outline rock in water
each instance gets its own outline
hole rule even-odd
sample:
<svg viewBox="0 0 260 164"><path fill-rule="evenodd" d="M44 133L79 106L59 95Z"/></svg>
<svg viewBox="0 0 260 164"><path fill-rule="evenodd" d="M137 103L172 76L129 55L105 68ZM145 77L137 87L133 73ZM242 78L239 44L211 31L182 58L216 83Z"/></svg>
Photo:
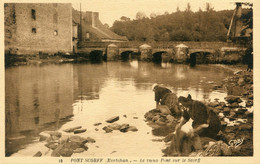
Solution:
<svg viewBox="0 0 260 164"><path fill-rule="evenodd" d="M64 148L60 150L59 153L61 156L65 157L69 157L73 154L73 150L69 148Z"/></svg>
<svg viewBox="0 0 260 164"><path fill-rule="evenodd" d="M82 145L80 143L76 142L67 142L69 143L65 143L63 147L64 148L68 148L74 150L80 147Z"/></svg>
<svg viewBox="0 0 260 164"><path fill-rule="evenodd" d="M221 151L220 146L216 143L212 145L209 145L207 149L202 153L202 156L220 156L221 155Z"/></svg>
<svg viewBox="0 0 260 164"><path fill-rule="evenodd" d="M109 133L113 131L112 129L106 126L102 128L106 133Z"/></svg>
<svg viewBox="0 0 260 164"><path fill-rule="evenodd" d="M229 114L231 109L228 107L224 107L223 112L223 113L227 115L228 114Z"/></svg>
<svg viewBox="0 0 260 164"><path fill-rule="evenodd" d="M239 96L234 96L230 95L232 96L228 96L224 98L227 102L231 104L235 102L239 103L242 102L242 101Z"/></svg>
<svg viewBox="0 0 260 164"><path fill-rule="evenodd" d="M79 136L72 136L68 139L72 142L75 142L80 144L81 145L87 142L87 139L84 138Z"/></svg>
<svg viewBox="0 0 260 164"><path fill-rule="evenodd" d="M129 129L129 124L122 124L120 130L122 132L127 132L128 127Z"/></svg>
<svg viewBox="0 0 260 164"><path fill-rule="evenodd" d="M39 151L32 157L41 157L42 155L43 154Z"/></svg>
<svg viewBox="0 0 260 164"><path fill-rule="evenodd" d="M88 146L86 142L83 146L82 144L82 148L86 151L88 150Z"/></svg>
<svg viewBox="0 0 260 164"><path fill-rule="evenodd" d="M222 107L225 107L226 106L225 102L221 102L218 104Z"/></svg>
<svg viewBox="0 0 260 164"><path fill-rule="evenodd" d="M74 127L63 130L65 132L73 132L77 129L83 128L81 126L77 126L75 127Z"/></svg>
<svg viewBox="0 0 260 164"><path fill-rule="evenodd" d="M40 138L40 141L43 141L51 137L51 136L48 132L44 131L39 134Z"/></svg>
<svg viewBox="0 0 260 164"><path fill-rule="evenodd" d="M253 128L254 127L250 124L244 124L240 126L239 129L241 131L251 131Z"/></svg>
<svg viewBox="0 0 260 164"><path fill-rule="evenodd" d="M238 108L239 106L240 105L236 102L235 102L231 104L231 107L234 108Z"/></svg>
<svg viewBox="0 0 260 164"><path fill-rule="evenodd" d="M54 157L60 157L61 156L59 152L63 149L64 144L59 144L57 148L56 149L52 151L51 156Z"/></svg>
<svg viewBox="0 0 260 164"><path fill-rule="evenodd" d="M116 117L112 117L106 120L106 122L111 123L112 123L119 120L119 116L114 116Z"/></svg>
<svg viewBox="0 0 260 164"><path fill-rule="evenodd" d="M126 130L129 131L133 131L134 132L139 130L134 126L128 126L130 127Z"/></svg>
<svg viewBox="0 0 260 164"><path fill-rule="evenodd" d="M216 107L220 104L216 101L212 102L211 102L207 105L211 107Z"/></svg>
<svg viewBox="0 0 260 164"><path fill-rule="evenodd" d="M61 132L54 131L50 131L49 133L52 137L56 136L55 137L59 138L63 135L62 134Z"/></svg>
<svg viewBox="0 0 260 164"><path fill-rule="evenodd" d="M158 119L159 121L160 115L155 115L152 119L153 122L157 121Z"/></svg>
<svg viewBox="0 0 260 164"><path fill-rule="evenodd" d="M113 123L113 124L106 126L109 128L113 130L119 130L121 127L122 126L116 123Z"/></svg>
<svg viewBox="0 0 260 164"><path fill-rule="evenodd" d="M59 137L59 142L60 144L67 143L69 140L69 136L63 135L60 139Z"/></svg>
<svg viewBox="0 0 260 164"><path fill-rule="evenodd" d="M246 103L246 107L250 107L253 106L253 101L249 100L247 100Z"/></svg>
<svg viewBox="0 0 260 164"><path fill-rule="evenodd" d="M55 149L58 147L58 143L48 143L44 145L50 149L54 150Z"/></svg>
<svg viewBox="0 0 260 164"><path fill-rule="evenodd" d="M87 143L95 143L96 142L95 139L91 138L92 137L87 137L86 141L87 139Z"/></svg>
<svg viewBox="0 0 260 164"><path fill-rule="evenodd" d="M245 113L245 117L253 118L253 112L247 111Z"/></svg>
<svg viewBox="0 0 260 164"><path fill-rule="evenodd" d="M103 123L95 123L94 126L98 126L102 124Z"/></svg>
<svg viewBox="0 0 260 164"><path fill-rule="evenodd" d="M220 147L222 154L222 155L227 156L231 156L232 154L231 148L225 143L221 143Z"/></svg>
<svg viewBox="0 0 260 164"><path fill-rule="evenodd" d="M81 153L85 151L83 148L78 148L72 152L76 153Z"/></svg>
<svg viewBox="0 0 260 164"><path fill-rule="evenodd" d="M239 86L240 85L243 85L244 83L244 78L242 77L240 77L238 81Z"/></svg>
<svg viewBox="0 0 260 164"><path fill-rule="evenodd" d="M74 134L83 133L87 131L87 129L77 129L79 130L76 130L75 129Z"/></svg>

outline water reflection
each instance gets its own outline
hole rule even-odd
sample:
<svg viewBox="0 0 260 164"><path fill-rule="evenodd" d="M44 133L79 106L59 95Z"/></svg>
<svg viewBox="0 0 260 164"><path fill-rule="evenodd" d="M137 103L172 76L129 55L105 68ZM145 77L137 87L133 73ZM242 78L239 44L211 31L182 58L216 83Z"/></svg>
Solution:
<svg viewBox="0 0 260 164"><path fill-rule="evenodd" d="M70 64L56 65L34 66L21 66L6 69L5 74L6 118L6 154L9 155L18 150L23 146L33 141L33 137L38 135L38 133L44 130L56 130L60 128L70 120L60 120L66 118L74 114L80 113L84 109L88 109L86 117L91 113L89 120L105 119L105 115L113 115L113 112L126 113L139 113L140 117L147 111L154 106L153 93L150 86L154 83L163 84L175 92L178 96L182 95L185 96L189 93L196 99L202 100L215 97L223 97L223 94L219 92L213 92L207 82L214 81L217 85L227 76L233 73L213 66L202 65L192 68L187 65L165 63L160 65L151 63L140 62L133 60L128 62L111 62L99 64ZM74 116L73 122L77 118L84 120L88 118L80 118L80 116ZM131 104L131 108L127 109L126 104ZM89 100L95 101L95 103L89 104ZM77 109L73 111L73 103ZM92 110L96 110L96 115ZM142 107L142 113L139 112Z"/></svg>
<svg viewBox="0 0 260 164"><path fill-rule="evenodd" d="M136 70L138 67L138 60L131 60L130 63L131 67L135 68Z"/></svg>
<svg viewBox="0 0 260 164"><path fill-rule="evenodd" d="M63 124L60 124L60 119L72 115L73 91L73 71L67 66L50 65L45 67L29 66L24 66L12 68L8 68L5 75L6 87L6 125L6 138L8 143L12 143L7 145L7 154L17 149L8 150L9 146L13 148L21 138L30 138L37 135L41 129L58 129ZM25 143L32 142L24 140ZM45 125L49 123L49 127Z"/></svg>
<svg viewBox="0 0 260 164"><path fill-rule="evenodd" d="M160 63L162 68L171 68L172 64L168 62L162 62Z"/></svg>
<svg viewBox="0 0 260 164"><path fill-rule="evenodd" d="M99 95L100 89L102 86L108 74L107 69L105 64L76 64L78 65L73 65L74 76L73 77L74 100L78 100L78 99L82 100L86 100L99 99Z"/></svg>

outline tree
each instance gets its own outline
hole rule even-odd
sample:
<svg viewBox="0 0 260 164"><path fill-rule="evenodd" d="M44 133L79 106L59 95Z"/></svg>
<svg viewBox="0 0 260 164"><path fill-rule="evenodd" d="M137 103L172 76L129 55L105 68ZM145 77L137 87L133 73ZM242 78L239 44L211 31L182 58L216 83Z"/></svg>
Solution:
<svg viewBox="0 0 260 164"><path fill-rule="evenodd" d="M155 18L157 15L155 13L151 13L150 16L150 18Z"/></svg>
<svg viewBox="0 0 260 164"><path fill-rule="evenodd" d="M164 15L169 15L169 13L170 12L166 11L165 10Z"/></svg>
<svg viewBox="0 0 260 164"><path fill-rule="evenodd" d="M125 21L126 22L131 20L129 17L123 16L119 19L122 21Z"/></svg>
<svg viewBox="0 0 260 164"><path fill-rule="evenodd" d="M149 16L154 19L149 19L144 13L139 11L136 15L136 19L130 20L126 17L122 16L120 21L115 21L111 29L117 34L126 36L129 40L144 41L208 41L224 41L227 33L229 23L233 14L233 10L214 11L212 6L208 3L206 6L206 11L199 10L198 12L193 12L189 3L184 11L180 11L178 6L175 13L159 15L153 13Z"/></svg>
<svg viewBox="0 0 260 164"><path fill-rule="evenodd" d="M140 12L137 12L136 16L136 20L140 20L148 17L146 15L144 12L138 11Z"/></svg>
<svg viewBox="0 0 260 164"><path fill-rule="evenodd" d="M106 23L103 25L107 28L109 28L109 25Z"/></svg>
<svg viewBox="0 0 260 164"><path fill-rule="evenodd" d="M176 12L180 12L179 6L177 6L176 11Z"/></svg>
<svg viewBox="0 0 260 164"><path fill-rule="evenodd" d="M161 34L159 40L162 41L169 41L170 40L170 36L168 32L163 32L165 33Z"/></svg>
<svg viewBox="0 0 260 164"><path fill-rule="evenodd" d="M211 6L210 3L206 3L206 12L210 12L214 10L214 7Z"/></svg>
<svg viewBox="0 0 260 164"><path fill-rule="evenodd" d="M191 12L191 7L189 2L187 5L187 7L185 11L187 12Z"/></svg>

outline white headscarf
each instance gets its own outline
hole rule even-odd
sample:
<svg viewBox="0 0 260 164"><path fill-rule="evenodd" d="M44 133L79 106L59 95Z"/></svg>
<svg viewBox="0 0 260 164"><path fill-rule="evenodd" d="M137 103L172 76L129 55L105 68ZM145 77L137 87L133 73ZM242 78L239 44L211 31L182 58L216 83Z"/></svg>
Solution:
<svg viewBox="0 0 260 164"><path fill-rule="evenodd" d="M154 90L155 87L159 85L156 83L155 82L152 86L152 90Z"/></svg>

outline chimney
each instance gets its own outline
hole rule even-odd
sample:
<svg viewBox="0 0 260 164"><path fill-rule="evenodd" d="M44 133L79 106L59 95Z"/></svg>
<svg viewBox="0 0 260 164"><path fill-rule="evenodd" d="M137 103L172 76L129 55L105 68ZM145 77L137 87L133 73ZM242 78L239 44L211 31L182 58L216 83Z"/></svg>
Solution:
<svg viewBox="0 0 260 164"><path fill-rule="evenodd" d="M92 12L90 11L86 11L86 15L85 18L86 22L90 24L91 26L92 24Z"/></svg>
<svg viewBox="0 0 260 164"><path fill-rule="evenodd" d="M92 12L92 27L96 27L97 23L99 19L99 13L97 12Z"/></svg>
<svg viewBox="0 0 260 164"><path fill-rule="evenodd" d="M92 27L96 27L97 23L99 20L99 13L98 12L86 11L86 17L85 18L88 24L89 23Z"/></svg>

